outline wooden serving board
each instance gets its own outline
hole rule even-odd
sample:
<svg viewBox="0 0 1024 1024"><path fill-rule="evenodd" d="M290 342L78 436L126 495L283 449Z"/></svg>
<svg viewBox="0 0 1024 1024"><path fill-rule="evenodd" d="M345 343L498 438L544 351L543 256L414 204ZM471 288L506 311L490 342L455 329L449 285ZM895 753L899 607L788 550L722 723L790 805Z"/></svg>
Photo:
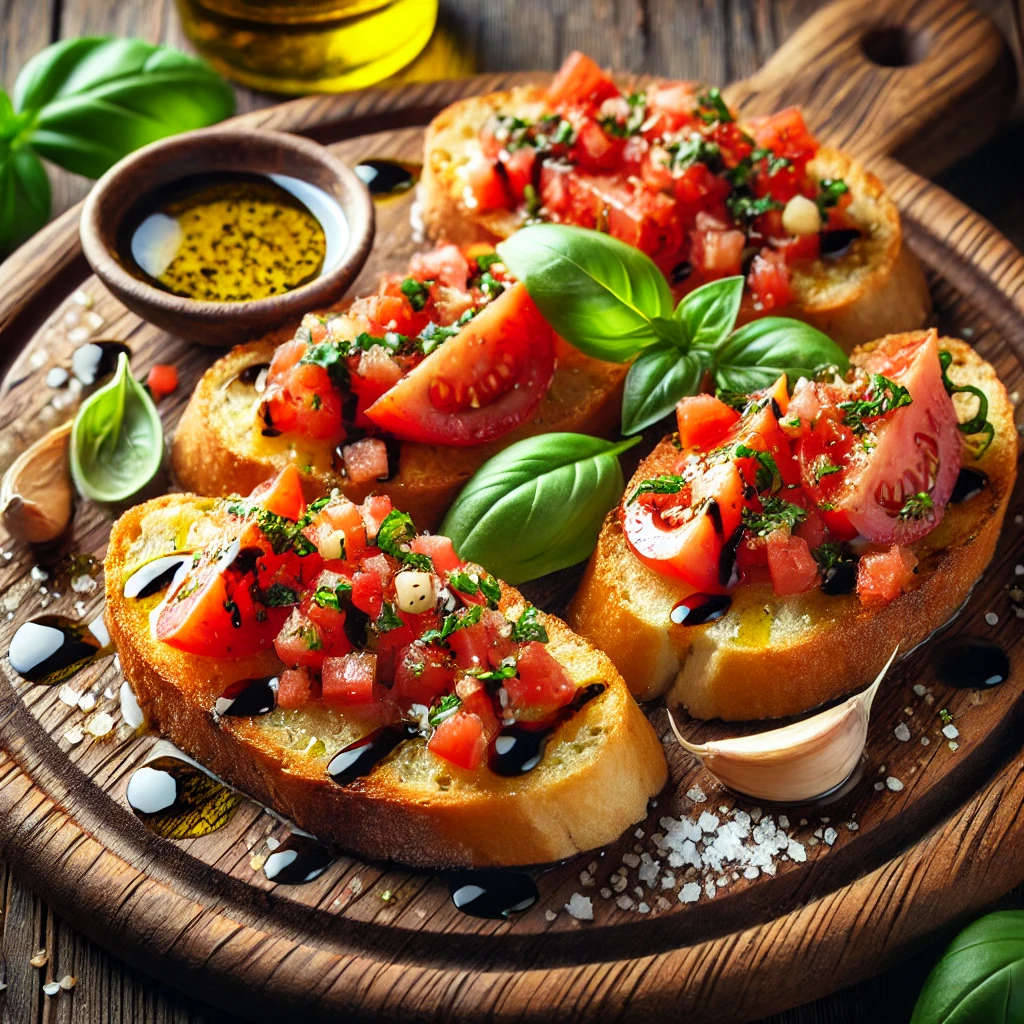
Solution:
<svg viewBox="0 0 1024 1024"><path fill-rule="evenodd" d="M1019 742L1024 713L1024 629L1009 594L1024 553L1023 482L1014 497L995 561L948 632L994 638L1011 654L1011 681L985 692L946 689L933 678L927 646L911 654L893 672L876 701L863 773L847 795L826 808L760 808L727 792L668 740L671 781L644 823L607 849L535 873L542 898L534 908L507 923L464 917L450 902L445 877L341 857L319 880L302 887L273 886L258 869L268 836L282 838L288 829L252 802L244 802L227 827L203 838L177 844L151 835L128 810L123 796L130 773L150 755L158 737L131 733L110 697L122 680L109 658L70 680L74 689L98 699L88 714L61 701L59 689L28 685L2 663L9 686L0 684L0 853L76 927L126 960L207 1000L260 1020L336 1020L341 1014L378 1019L534 1020L682 1018L739 1023L778 1011L869 975L943 927L970 916L1024 878L1024 765ZM985 221L890 157L898 153L931 170L958 157L989 131L1010 102L1012 74L1004 44L989 21L958 0L862 4L851 0L820 11L754 78L730 87L731 99L752 114L799 102L822 137L867 157L901 207L909 242L929 268L938 321L945 332L970 338L1016 394L1024 379L1024 258ZM0 303L0 354L6 374L0 393L0 466L73 410L74 395L46 385L46 375L88 337L125 340L140 374L156 361L176 363L184 386L160 407L170 433L193 385L214 356L137 320L89 276L78 245L76 208L45 229L4 265ZM418 158L426 120L452 100L530 77L493 75L382 92L305 99L241 118L239 122L311 135L353 163L368 157ZM51 549L33 552L0 536L0 652L18 625L45 609L88 619L101 612L100 595L70 589L69 556L104 553L112 513L82 503L69 538ZM657 848L662 818L732 817L737 811L759 820L760 835L782 824L794 843L754 878L673 867ZM380 205L374 253L355 290L371 286L381 270L402 268L415 247L408 198ZM578 570L527 587L536 602L558 612L578 579ZM69 741L102 710L113 714L117 727L105 737ZM592 898L594 921L578 922L563 907L575 892ZM955 750L941 733L940 708L948 708L960 733ZM678 892L697 881L700 898L682 903ZM640 879L652 875L645 854L660 862L652 888ZM664 710L649 711L664 736Z"/></svg>

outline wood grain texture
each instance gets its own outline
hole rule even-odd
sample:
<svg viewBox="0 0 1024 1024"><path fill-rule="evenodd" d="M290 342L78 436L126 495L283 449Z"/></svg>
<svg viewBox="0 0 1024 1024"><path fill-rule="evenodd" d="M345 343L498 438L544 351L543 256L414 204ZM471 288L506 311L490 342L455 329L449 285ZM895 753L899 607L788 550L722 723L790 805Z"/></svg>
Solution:
<svg viewBox="0 0 1024 1024"><path fill-rule="evenodd" d="M469 1L446 5L449 17L475 40L482 66L492 68L552 67L569 46L582 45L604 62L641 70L721 81L751 71L813 4L734 3L727 6L664 2L571 4L553 3L480 4ZM98 965L89 986L83 985L72 999L51 1004L38 992L41 981L33 970L20 966L23 982L18 1002L0 1003L0 1011L10 1020L74 1019L82 1021L131 1020L220 1020L220 1015L198 1009L146 981L77 938L68 951ZM146 5L145 17L133 22L132 4L87 5L65 2L65 22L71 11L89 31L108 31L104 18L110 16L110 25L153 27L152 10L161 7L165 28L175 26L165 4ZM12 882L16 913L7 916L19 938L16 951L28 950L51 921L56 942L62 943L69 930L44 912L27 913L29 906L42 906ZM857 1002L830 1000L784 1019L825 1021L864 1020L869 1006L875 1019L894 1005L891 997L880 998L877 994ZM67 293L66 281L75 280L73 259L59 233L44 239L38 250L41 259L52 259L55 249L72 269L53 287L54 298ZM38 321L42 303L25 307L13 333L0 332L2 338L28 337ZM946 288L945 295L956 318L977 316ZM952 214L947 230L955 234L963 224L969 240L973 224ZM450 999L439 1004L441 1014L454 1017L456 1004ZM113 328L132 329L131 321L114 319ZM557 1004L565 993L555 992L545 996ZM545 49L547 39L556 39L560 48ZM11 957L12 941L5 933L5 947ZM762 1014L772 1008L766 1003L753 1012ZM537 1003L536 1014L543 1016L544 1001ZM811 991L800 991L795 998L807 998ZM908 178L908 194L917 186ZM637 991L646 1000L642 982Z"/></svg>

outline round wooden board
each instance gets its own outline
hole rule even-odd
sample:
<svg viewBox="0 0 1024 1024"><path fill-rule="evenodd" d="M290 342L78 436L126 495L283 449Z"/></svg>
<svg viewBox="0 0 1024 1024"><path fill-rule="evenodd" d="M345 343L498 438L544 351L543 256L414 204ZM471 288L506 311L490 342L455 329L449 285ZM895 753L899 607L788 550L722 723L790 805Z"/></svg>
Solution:
<svg viewBox="0 0 1024 1024"><path fill-rule="evenodd" d="M895 669L876 702L863 777L842 801L822 809L763 809L775 826L784 814L807 859L779 859L776 873L751 879L715 872L716 895L683 904L677 896L686 871L670 867L651 844L661 819L755 812L751 803L725 792L676 747L666 744L672 779L645 822L605 850L537 872L541 902L509 924L475 920L453 909L444 877L341 857L318 881L304 887L274 887L251 862L288 829L252 802L244 802L223 831L177 844L154 838L125 808L126 779L152 752L157 736L132 734L120 721L112 694L121 684L116 662L100 662L71 681L119 721L112 735L71 744L66 734L93 717L61 701L59 689L29 685L3 664L10 686L0 688L0 852L73 924L129 961L206 999L259 1020L334 1020L342 1013L377 1019L640 1019L670 1014L708 1021L750 1021L869 975L940 927L965 917L1024 879L1024 862L1011 853L1024 839L1022 636L1008 593L1024 555L1024 534L1013 518L1024 506L1024 483L1014 496L995 562L949 631L995 638L1011 652L1012 680L987 692L946 690L933 677L924 647ZM913 151L942 124L945 146L928 145L932 167L956 157L986 126L976 111L1000 111L1007 92L1005 49L988 21L957 0L926 0L862 14L852 2L821 11L756 77L731 89L748 113L802 102L813 127L869 158L901 206L910 242L928 267L941 329L970 338L1015 393L1024 382L1023 259L988 223L883 153ZM183 387L160 407L171 432L191 388L213 357L129 315L86 271L77 242L77 211L69 211L6 263L0 310L0 351L9 367L0 394L0 465L73 409L72 394L45 385L47 370L64 365L85 336L125 339L141 374L156 360L178 365ZM508 84L509 76L297 101L238 120L312 135L352 162L371 156L417 159L425 120L452 99ZM68 555L104 553L111 513L83 503L65 543L37 553L2 540L0 647L5 652L14 629L42 608L88 619L100 613L100 594L69 589ZM373 255L355 290L371 287L380 270L402 268L414 249L409 198L381 205ZM929 55L910 67L881 68L863 57L864 33L882 23L905 42L930 33ZM525 588L536 602L558 611L579 577L573 570ZM628 910L599 894L626 859ZM563 908L574 891L593 898L594 921L576 922ZM653 890L628 865L645 852L662 861ZM941 736L940 708L948 707L960 732L956 750ZM708 795L700 804L686 795L696 785ZM664 711L652 708L653 721L664 731ZM896 738L899 723L909 728L910 741ZM676 884L660 888L668 870Z"/></svg>

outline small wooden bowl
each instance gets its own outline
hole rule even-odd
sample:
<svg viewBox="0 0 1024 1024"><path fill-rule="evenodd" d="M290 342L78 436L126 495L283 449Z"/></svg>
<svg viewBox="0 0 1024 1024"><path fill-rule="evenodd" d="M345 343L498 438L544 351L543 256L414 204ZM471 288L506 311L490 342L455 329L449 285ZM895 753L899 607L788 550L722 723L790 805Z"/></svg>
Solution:
<svg viewBox="0 0 1024 1024"><path fill-rule="evenodd" d="M360 272L369 254L374 234L374 204L366 187L352 169L319 144L295 135L266 130L214 127L168 138L144 147L116 164L95 184L84 205L79 229L84 253L94 272L124 305L144 319L187 340L206 345L225 346L259 336L291 319L297 323L304 313L329 306L339 298ZM200 301L172 294L136 278L126 270L117 253L121 222L140 199L162 187L187 177L218 171L289 175L314 185L336 200L348 224L348 245L335 263L311 282L284 293L257 300L238 302Z"/></svg>

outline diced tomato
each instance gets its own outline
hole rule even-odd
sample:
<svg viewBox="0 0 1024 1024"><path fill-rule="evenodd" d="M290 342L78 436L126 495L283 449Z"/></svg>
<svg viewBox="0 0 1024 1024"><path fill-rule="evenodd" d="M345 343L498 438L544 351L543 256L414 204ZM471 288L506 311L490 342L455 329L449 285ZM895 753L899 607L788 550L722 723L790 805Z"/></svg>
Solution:
<svg viewBox="0 0 1024 1024"><path fill-rule="evenodd" d="M598 104L607 98L619 95L619 90L611 79L591 58L579 51L574 51L568 55L548 89L547 98L552 107L560 109L573 105Z"/></svg>
<svg viewBox="0 0 1024 1024"><path fill-rule="evenodd" d="M359 507L346 498L338 498L333 500L317 514L306 534L317 546L322 556L330 560L342 559L354 564L361 558L367 547L367 535L362 513Z"/></svg>
<svg viewBox="0 0 1024 1024"><path fill-rule="evenodd" d="M760 312L780 309L788 305L792 299L792 292L789 270L784 256L780 253L765 247L752 261L747 277L747 283L756 309Z"/></svg>
<svg viewBox="0 0 1024 1024"><path fill-rule="evenodd" d="M690 263L708 280L722 277L738 275L741 271L743 250L746 242L743 232L736 230L696 230L691 233Z"/></svg>
<svg viewBox="0 0 1024 1024"><path fill-rule="evenodd" d="M287 710L293 710L303 707L315 699L315 680L307 667L296 669L289 669L283 672L279 678L276 700L277 707Z"/></svg>
<svg viewBox="0 0 1024 1024"><path fill-rule="evenodd" d="M676 409L680 445L684 450L693 447L706 449L714 447L741 417L737 411L712 395L702 394L689 397L685 397L677 404Z"/></svg>
<svg viewBox="0 0 1024 1024"><path fill-rule="evenodd" d="M537 151L531 146L523 146L510 154L503 162L508 184L516 200L521 201L524 197L526 186L534 183L537 160Z"/></svg>
<svg viewBox="0 0 1024 1024"><path fill-rule="evenodd" d="M694 121L697 108L696 86L693 82L678 81L659 84L648 90L646 96L648 119L657 119L648 131L660 137L666 133L680 130Z"/></svg>
<svg viewBox="0 0 1024 1024"><path fill-rule="evenodd" d="M357 398L355 422L357 426L365 426L370 422L365 417L366 410L398 383L402 378L404 372L383 347L376 345L360 355L355 370L349 375L349 384L352 392Z"/></svg>
<svg viewBox="0 0 1024 1024"><path fill-rule="evenodd" d="M464 669L471 669L489 666L489 654L490 644L486 629L482 623L463 627L452 633L448 638L448 642L458 666Z"/></svg>
<svg viewBox="0 0 1024 1024"><path fill-rule="evenodd" d="M328 658L324 661L322 671L322 700L329 705L345 706L369 704L384 697L382 691L376 684L377 657L374 653L364 651L351 653L339 658Z"/></svg>
<svg viewBox="0 0 1024 1024"><path fill-rule="evenodd" d="M571 151L573 159L585 171L598 171L609 170L615 167L621 159L623 140L610 135L594 120L588 117L578 123L576 140Z"/></svg>
<svg viewBox="0 0 1024 1024"><path fill-rule="evenodd" d="M419 535L410 542L410 547L413 552L426 555L431 558L435 571L442 574L452 571L461 567L463 563L458 557L449 538L438 535Z"/></svg>
<svg viewBox="0 0 1024 1024"><path fill-rule="evenodd" d="M770 575L775 592L780 595L788 595L800 593L815 587L820 583L821 578L817 564L811 554L807 541L801 537L792 535L783 530L775 530L767 537L767 558Z"/></svg>
<svg viewBox="0 0 1024 1024"><path fill-rule="evenodd" d="M461 250L453 244L439 246L424 253L417 253L412 256L410 263L411 276L421 281L431 280L448 288L464 290L470 274L469 262Z"/></svg>
<svg viewBox="0 0 1024 1024"><path fill-rule="evenodd" d="M387 447L383 441L377 438L364 438L343 447L342 451L346 474L353 483L362 483L377 479L387 478L389 468Z"/></svg>
<svg viewBox="0 0 1024 1024"><path fill-rule="evenodd" d="M289 667L303 666L314 669L321 669L326 655L323 641L315 625L296 607L282 627L274 642L278 657Z"/></svg>
<svg viewBox="0 0 1024 1024"><path fill-rule="evenodd" d="M267 383L277 383L284 379L290 369L298 363L305 355L308 350L307 344L301 340L293 340L280 345L274 352L268 373Z"/></svg>
<svg viewBox="0 0 1024 1024"><path fill-rule="evenodd" d="M918 560L909 548L894 544L887 550L863 554L858 564L857 583L857 593L862 603L867 606L881 606L889 603L905 592L911 589Z"/></svg>
<svg viewBox="0 0 1024 1024"><path fill-rule="evenodd" d="M303 604L304 613L316 629L323 645L323 651L326 656L341 656L352 650L352 644L345 631L346 613L345 609L335 609L331 607L322 607L314 602L310 601Z"/></svg>
<svg viewBox="0 0 1024 1024"><path fill-rule="evenodd" d="M555 370L554 334L527 293L525 286L520 283L503 292L443 345L436 349L367 410L367 417L387 433L404 440L458 446L473 445L499 437L526 421L547 392Z"/></svg>
<svg viewBox="0 0 1024 1024"><path fill-rule="evenodd" d="M165 364L155 364L148 374L146 384L156 402L177 390L179 381L177 369L173 365Z"/></svg>
<svg viewBox="0 0 1024 1024"><path fill-rule="evenodd" d="M472 208L476 213L509 207L511 196L504 177L498 171L495 164L481 154L471 158L458 172L464 177L467 191L472 198Z"/></svg>
<svg viewBox="0 0 1024 1024"><path fill-rule="evenodd" d="M475 715L481 720L485 739L489 742L501 730L501 723L496 710L496 699L492 696L485 683L476 677L463 675L456 684L455 691L461 702L461 711Z"/></svg>
<svg viewBox="0 0 1024 1024"><path fill-rule="evenodd" d="M548 651L543 643L532 641L521 645L517 666L517 676L507 679L504 684L509 696L509 705L518 716L537 719L547 717L572 701L577 689L564 668Z"/></svg>
<svg viewBox="0 0 1024 1024"><path fill-rule="evenodd" d="M491 668L497 669L508 659L516 656L518 652L518 643L511 639L511 631L508 621L501 612L493 610L485 610L482 615L481 621L487 633L489 645L488 658Z"/></svg>
<svg viewBox="0 0 1024 1024"><path fill-rule="evenodd" d="M792 106L767 117L755 118L750 122L749 127L757 146L771 150L776 156L788 159L801 170L816 153L818 148L817 142L808 129L799 108Z"/></svg>
<svg viewBox="0 0 1024 1024"><path fill-rule="evenodd" d="M285 432L296 432L312 438L328 440L337 440L344 436L341 398L324 367L311 363L298 362L290 368L280 381L268 385L263 394L262 415L266 427Z"/></svg>
<svg viewBox="0 0 1024 1024"><path fill-rule="evenodd" d="M381 524L392 510L392 503L390 497L386 495L370 495L363 502L359 508L366 532L367 538L371 541L375 540Z"/></svg>
<svg viewBox="0 0 1024 1024"><path fill-rule="evenodd" d="M378 573L371 571L357 571L353 577L352 582L352 602L354 606L367 614L373 619L379 618L383 607L384 592L382 579Z"/></svg>
<svg viewBox="0 0 1024 1024"><path fill-rule="evenodd" d="M824 519L821 514L814 510L809 510L804 521L798 527L795 532L797 536L805 541L809 549L813 550L825 542L827 533Z"/></svg>
<svg viewBox="0 0 1024 1024"><path fill-rule="evenodd" d="M469 770L476 770L483 764L487 751L488 742L484 732L483 724L477 715L460 710L440 724L428 741L427 746L431 753L459 767Z"/></svg>
<svg viewBox="0 0 1024 1024"><path fill-rule="evenodd" d="M448 655L436 646L418 643L405 646L397 656L392 697L400 707L407 710L413 703L429 707L436 699L451 691L454 680L454 669Z"/></svg>
<svg viewBox="0 0 1024 1024"><path fill-rule="evenodd" d="M306 503L303 495L300 476L297 467L293 464L289 463L271 480L257 486L250 495L251 500L258 503L269 512L291 520L296 520L302 515Z"/></svg>

